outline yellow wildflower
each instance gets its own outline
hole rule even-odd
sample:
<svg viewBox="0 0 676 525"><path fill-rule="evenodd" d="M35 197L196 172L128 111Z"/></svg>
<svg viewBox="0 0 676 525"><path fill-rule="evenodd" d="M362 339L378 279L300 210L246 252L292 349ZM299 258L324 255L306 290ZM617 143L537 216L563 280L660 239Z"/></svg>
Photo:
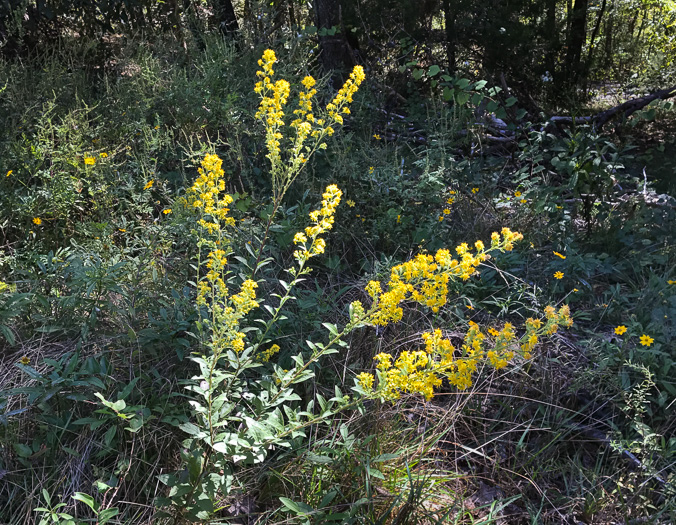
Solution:
<svg viewBox="0 0 676 525"><path fill-rule="evenodd" d="M640 341L641 345L648 347L654 342L653 338L645 334L640 337Z"/></svg>
<svg viewBox="0 0 676 525"><path fill-rule="evenodd" d="M41 218L37 217L36 217L34 218L33 218L32 222L37 225L41 225L42 223L42 222Z"/></svg>
<svg viewBox="0 0 676 525"><path fill-rule="evenodd" d="M619 325L621 326L617 326L614 331L616 335L622 335L627 332L627 327L623 325Z"/></svg>
<svg viewBox="0 0 676 525"><path fill-rule="evenodd" d="M102 158L107 158L108 156L109 155L105 152L101 152L99 156Z"/></svg>
<svg viewBox="0 0 676 525"><path fill-rule="evenodd" d="M519 191L516 191L514 194L515 197L519 197L523 194Z"/></svg>
<svg viewBox="0 0 676 525"><path fill-rule="evenodd" d="M30 362L30 358L29 358L26 356L22 356L19 361L20 361L20 363L24 365L28 365Z"/></svg>
<svg viewBox="0 0 676 525"><path fill-rule="evenodd" d="M9 170L6 175L6 177L9 177L13 172L13 170Z"/></svg>
<svg viewBox="0 0 676 525"><path fill-rule="evenodd" d="M353 200L349 199L346 202L346 204L350 207L354 207L356 203Z"/></svg>
<svg viewBox="0 0 676 525"><path fill-rule="evenodd" d="M553 254L559 257L560 258L565 260L566 258L567 257L558 252L554 251L553 250Z"/></svg>
<svg viewBox="0 0 676 525"><path fill-rule="evenodd" d="M477 187L473 187L471 191L474 195L475 194L479 192L479 188Z"/></svg>
<svg viewBox="0 0 676 525"><path fill-rule="evenodd" d="M144 191L149 189L153 186L154 182L154 179L150 179L145 185L143 189Z"/></svg>
<svg viewBox="0 0 676 525"><path fill-rule="evenodd" d="M554 273L554 277L559 280L563 278L564 277L564 273L560 271L558 271Z"/></svg>
<svg viewBox="0 0 676 525"><path fill-rule="evenodd" d="M163 214L167 215L172 213L172 209L168 208L162 211Z"/></svg>
<svg viewBox="0 0 676 525"><path fill-rule="evenodd" d="M85 165L95 165L96 161L95 157L91 156L88 156L84 158L84 161Z"/></svg>

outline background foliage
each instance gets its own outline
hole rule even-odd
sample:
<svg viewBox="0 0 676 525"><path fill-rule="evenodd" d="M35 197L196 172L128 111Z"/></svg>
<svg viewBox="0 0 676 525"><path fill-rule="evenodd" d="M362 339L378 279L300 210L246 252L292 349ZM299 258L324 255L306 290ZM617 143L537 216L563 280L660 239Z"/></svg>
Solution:
<svg viewBox="0 0 676 525"><path fill-rule="evenodd" d="M674 251L676 139L673 104L666 98L630 114L621 113L601 130L583 118L676 82L676 8L672 1L461 2L235 1L11 1L0 3L0 351L0 523L287 522L312 523L594 523L675 521L675 470L676 255ZM224 274L233 293L252 274L258 284L257 296L268 303L263 349L280 347L272 362L260 367L254 352L246 370L221 368L226 377L237 377L234 409L274 415L259 379L283 381L290 370L307 369L302 381L283 386L283 425L292 418L309 423L265 450L264 459L235 465L227 454L211 464L196 397L205 395L199 365L208 364L195 285L206 276L196 257L200 237L193 212L182 204L206 154L219 154L234 225L227 235L229 255ZM409 394L393 403L356 402L355 377L375 372L376 354L400 355L425 347L420 335L437 327L459 349L472 321L488 334L510 322L519 330L549 304L570 306L576 324L538 347L532 359L518 358L501 370L480 366L468 391L442 383L431 401ZM256 121L258 60L267 47L277 50L276 76L296 86L310 73L317 78L317 107L326 107L354 65L363 65L367 75L341 127L305 165L280 202L274 201L264 128ZM350 304L370 305L367 282L388 280L393 267L416 256L489 237L506 225L525 236L512 250L482 263L478 277L449 285L448 301L439 312L408 307L402 321L385 326L351 326L338 353L313 346L350 323ZM303 232L329 183L344 192L323 254L313 258L306 274L287 295L297 232ZM225 427L240 440L231 446L245 456L271 436L234 414ZM245 316L241 321L251 341L263 325ZM193 506L194 513L177 513L171 502Z"/></svg>

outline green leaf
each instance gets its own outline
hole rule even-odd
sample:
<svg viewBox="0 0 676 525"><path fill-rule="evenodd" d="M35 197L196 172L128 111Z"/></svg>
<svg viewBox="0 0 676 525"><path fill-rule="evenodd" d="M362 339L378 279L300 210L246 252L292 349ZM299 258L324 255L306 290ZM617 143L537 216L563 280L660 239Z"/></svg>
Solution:
<svg viewBox="0 0 676 525"><path fill-rule="evenodd" d="M430 66L430 67L428 70L428 75L431 77L435 76L440 73L441 70L439 66L435 64L435 65Z"/></svg>
<svg viewBox="0 0 676 525"><path fill-rule="evenodd" d="M98 512L100 506L92 497L87 494L79 492L77 492L71 497L76 500L84 503L91 508L94 512Z"/></svg>
<svg viewBox="0 0 676 525"><path fill-rule="evenodd" d="M19 457L26 458L30 457L33 453L33 450L28 446L24 444L18 443L13 443L13 447L15 451Z"/></svg>

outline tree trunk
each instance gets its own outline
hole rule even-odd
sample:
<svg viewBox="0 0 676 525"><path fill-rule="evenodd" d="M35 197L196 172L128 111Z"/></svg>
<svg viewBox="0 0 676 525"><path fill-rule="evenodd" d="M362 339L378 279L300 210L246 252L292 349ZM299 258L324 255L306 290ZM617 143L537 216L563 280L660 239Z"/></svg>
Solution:
<svg viewBox="0 0 676 525"><path fill-rule="evenodd" d="M446 49L448 66L448 70L451 75L455 72L456 60L456 37L455 32L456 12L451 6L453 0L444 0L443 4L445 29Z"/></svg>
<svg viewBox="0 0 676 525"><path fill-rule="evenodd" d="M595 42L601 23L605 10L607 2L606 0L603 0L599 14L590 39L590 46L586 62L585 71L585 79L592 65L595 48Z"/></svg>
<svg viewBox="0 0 676 525"><path fill-rule="evenodd" d="M582 51L586 38L586 30L588 7L589 0L575 0L574 6L570 15L570 29L567 42L568 50L566 63L567 81L569 85L573 86L578 84L582 76Z"/></svg>
<svg viewBox="0 0 676 525"><path fill-rule="evenodd" d="M319 36L320 60L323 70L327 73L332 74L332 81L341 84L347 77L348 72L352 69L355 64L354 56L345 36L342 26L342 17L340 0L313 0L317 28Z"/></svg>
<svg viewBox="0 0 676 525"><path fill-rule="evenodd" d="M225 37L233 39L239 37L239 26L232 2L231 0L214 0L213 5L217 15L217 19L219 23L219 28L221 32Z"/></svg>

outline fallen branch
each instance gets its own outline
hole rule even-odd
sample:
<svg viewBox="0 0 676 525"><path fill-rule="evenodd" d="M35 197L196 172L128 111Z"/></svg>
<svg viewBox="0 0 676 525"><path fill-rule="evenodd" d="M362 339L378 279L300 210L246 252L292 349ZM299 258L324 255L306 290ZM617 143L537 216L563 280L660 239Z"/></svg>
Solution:
<svg viewBox="0 0 676 525"><path fill-rule="evenodd" d="M624 118L628 117L635 112L645 107L655 100L665 100L676 95L676 86L673 87L655 92L646 96L630 100L601 112L593 116L575 117L554 116L549 119L549 122L555 125L571 125L577 123L591 123L598 131L615 116L620 113L624 113Z"/></svg>

